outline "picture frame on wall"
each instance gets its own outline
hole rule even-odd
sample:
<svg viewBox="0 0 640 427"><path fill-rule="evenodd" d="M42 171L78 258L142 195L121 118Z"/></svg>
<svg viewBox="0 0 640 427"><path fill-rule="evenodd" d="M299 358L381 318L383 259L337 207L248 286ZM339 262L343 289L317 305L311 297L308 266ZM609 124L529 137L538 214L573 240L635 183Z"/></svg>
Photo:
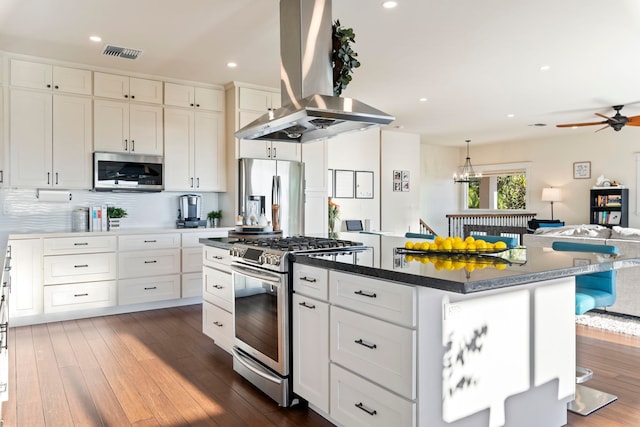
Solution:
<svg viewBox="0 0 640 427"><path fill-rule="evenodd" d="M355 197L363 199L374 199L374 173L371 171L355 171Z"/></svg>
<svg viewBox="0 0 640 427"><path fill-rule="evenodd" d="M354 198L354 170L340 170L336 169L334 172L334 198Z"/></svg>
<svg viewBox="0 0 640 427"><path fill-rule="evenodd" d="M573 162L573 175L574 179L587 179L591 178L591 161L583 161L581 162Z"/></svg>

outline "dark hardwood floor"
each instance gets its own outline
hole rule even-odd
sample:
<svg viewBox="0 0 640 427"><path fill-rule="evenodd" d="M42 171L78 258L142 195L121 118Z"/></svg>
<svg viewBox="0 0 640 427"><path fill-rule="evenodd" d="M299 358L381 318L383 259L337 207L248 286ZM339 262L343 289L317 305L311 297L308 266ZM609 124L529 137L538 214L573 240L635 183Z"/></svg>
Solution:
<svg viewBox="0 0 640 427"><path fill-rule="evenodd" d="M10 364L10 400L3 405L4 427L69 426L297 426L332 426L329 422L304 406L282 409L233 372L231 356L216 347L209 338L201 333L201 305L15 328L9 332ZM569 426L638 426L640 415L640 338L603 332L580 326L578 330L578 362L595 370L595 376L589 385L618 394L618 401L587 417L569 414Z"/></svg>

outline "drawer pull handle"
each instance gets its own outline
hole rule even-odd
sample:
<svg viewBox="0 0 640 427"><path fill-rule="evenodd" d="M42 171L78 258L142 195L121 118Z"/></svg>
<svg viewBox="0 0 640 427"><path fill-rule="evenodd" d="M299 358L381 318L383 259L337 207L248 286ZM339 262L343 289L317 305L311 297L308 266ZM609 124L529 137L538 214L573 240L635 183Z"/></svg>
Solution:
<svg viewBox="0 0 640 427"><path fill-rule="evenodd" d="M310 305L305 302L300 302L299 305L304 307L307 308L311 309L315 309L317 307L314 305Z"/></svg>
<svg viewBox="0 0 640 427"><path fill-rule="evenodd" d="M378 411L367 408L362 402L358 402L360 403L355 404L356 407L362 410L372 416L376 415Z"/></svg>
<svg viewBox="0 0 640 427"><path fill-rule="evenodd" d="M218 289L224 289L224 287L219 285L214 285L213 288Z"/></svg>
<svg viewBox="0 0 640 427"><path fill-rule="evenodd" d="M86 264L82 264L84 265L74 265L74 268L85 268L89 266Z"/></svg>
<svg viewBox="0 0 640 427"><path fill-rule="evenodd" d="M81 293L83 294L74 294L74 297L80 297L87 296L90 294L86 293Z"/></svg>
<svg viewBox="0 0 640 427"><path fill-rule="evenodd" d="M365 342L361 339L357 339L359 340L355 340L354 342L370 349L376 349L378 345L374 344L369 344Z"/></svg>
<svg viewBox="0 0 640 427"><path fill-rule="evenodd" d="M376 298L377 296L377 294L375 293L371 293L360 290L353 292L357 295L365 296L371 298Z"/></svg>
<svg viewBox="0 0 640 427"><path fill-rule="evenodd" d="M224 258L221 256L216 255L212 257L214 258L213 259L221 260Z"/></svg>
<svg viewBox="0 0 640 427"><path fill-rule="evenodd" d="M155 243L158 241L156 240L144 240L144 243Z"/></svg>
<svg viewBox="0 0 640 427"><path fill-rule="evenodd" d="M73 244L76 246L87 246L88 244L88 242L78 242Z"/></svg>
<svg viewBox="0 0 640 427"><path fill-rule="evenodd" d="M144 261L145 264L157 263L157 260L152 260L150 261Z"/></svg>
<svg viewBox="0 0 640 427"><path fill-rule="evenodd" d="M314 278L309 278L305 276L300 278L301 281L306 281L311 283L315 283L316 281L316 279Z"/></svg>
<svg viewBox="0 0 640 427"><path fill-rule="evenodd" d="M144 287L144 290L153 290L157 289L157 286L152 286L154 287Z"/></svg>
<svg viewBox="0 0 640 427"><path fill-rule="evenodd" d="M217 321L216 321L212 323L214 324L214 325L219 327L223 327L223 324Z"/></svg>

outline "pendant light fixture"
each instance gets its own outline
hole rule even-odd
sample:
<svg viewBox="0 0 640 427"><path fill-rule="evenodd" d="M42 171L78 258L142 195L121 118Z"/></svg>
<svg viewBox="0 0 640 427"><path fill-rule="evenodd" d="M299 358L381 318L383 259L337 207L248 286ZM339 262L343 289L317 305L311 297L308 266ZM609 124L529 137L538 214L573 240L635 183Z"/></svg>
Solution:
<svg viewBox="0 0 640 427"><path fill-rule="evenodd" d="M459 168L459 171L453 174L454 183L467 183L477 181L482 177L482 173L477 173L475 172L471 163L469 152L469 146L470 140L466 140L467 148L467 154L465 162L463 167Z"/></svg>

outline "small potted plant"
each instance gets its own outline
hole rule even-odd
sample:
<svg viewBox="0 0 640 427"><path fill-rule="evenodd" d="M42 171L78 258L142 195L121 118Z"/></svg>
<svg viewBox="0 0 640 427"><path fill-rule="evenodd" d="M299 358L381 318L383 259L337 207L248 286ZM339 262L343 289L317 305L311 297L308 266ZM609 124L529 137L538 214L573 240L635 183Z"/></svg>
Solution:
<svg viewBox="0 0 640 427"><path fill-rule="evenodd" d="M126 217L127 213L125 209L111 206L107 206L108 229L110 230L119 228L121 219Z"/></svg>
<svg viewBox="0 0 640 427"><path fill-rule="evenodd" d="M222 211L220 210L213 210L215 211L210 211L207 215L207 217L210 223L211 227L215 227L214 228L219 226L219 222L222 216Z"/></svg>

